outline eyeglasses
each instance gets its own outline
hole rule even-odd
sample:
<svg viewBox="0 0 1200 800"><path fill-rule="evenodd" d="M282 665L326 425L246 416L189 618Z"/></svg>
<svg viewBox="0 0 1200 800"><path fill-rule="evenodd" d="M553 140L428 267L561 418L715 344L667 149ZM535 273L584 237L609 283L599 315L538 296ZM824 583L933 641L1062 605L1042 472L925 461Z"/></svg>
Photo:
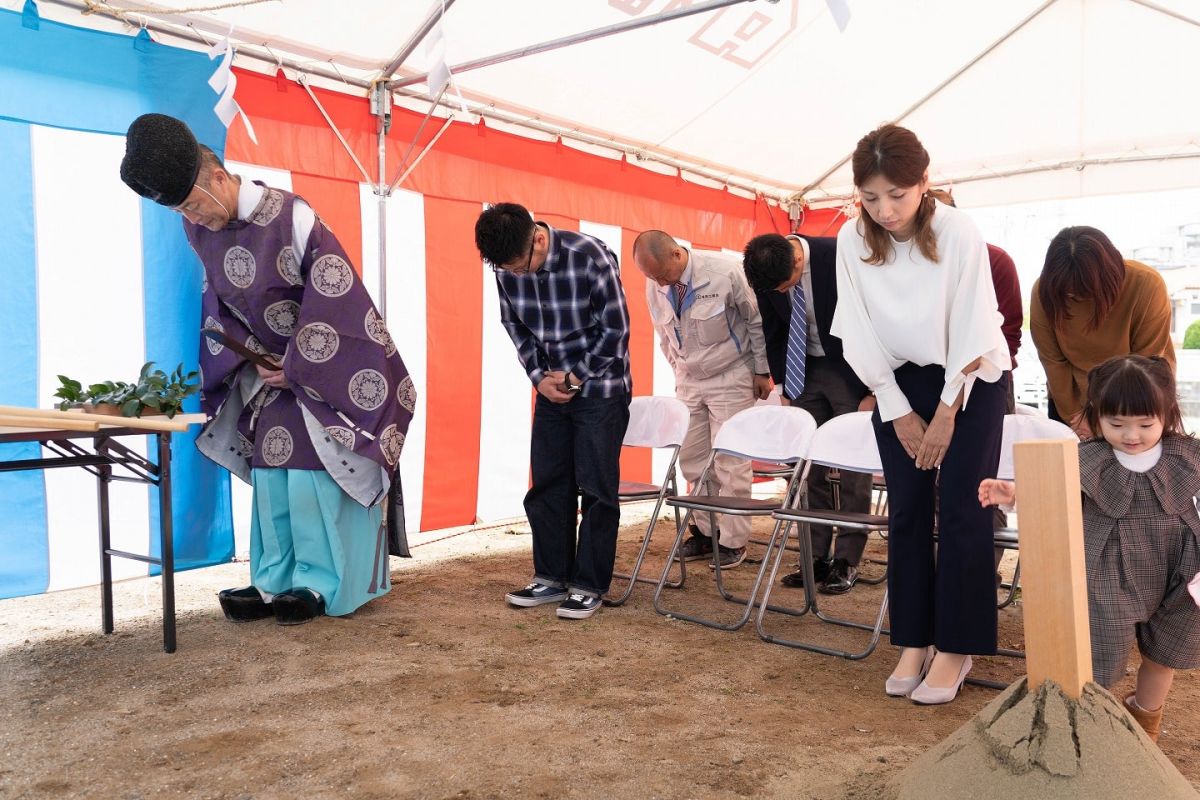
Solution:
<svg viewBox="0 0 1200 800"><path fill-rule="evenodd" d="M532 262L536 241L536 229L531 237L531 241L528 258L524 267L510 267L489 262L489 265L495 273L508 272L515 275L526 275L532 271Z"/></svg>

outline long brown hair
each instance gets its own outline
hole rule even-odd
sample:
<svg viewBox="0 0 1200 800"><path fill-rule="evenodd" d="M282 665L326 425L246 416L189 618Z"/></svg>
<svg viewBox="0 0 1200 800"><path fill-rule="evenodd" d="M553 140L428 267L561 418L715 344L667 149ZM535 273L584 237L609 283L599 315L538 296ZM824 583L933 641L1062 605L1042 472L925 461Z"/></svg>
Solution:
<svg viewBox="0 0 1200 800"><path fill-rule="evenodd" d="M1153 417L1162 421L1165 434L1184 434L1174 374L1171 364L1164 357L1130 354L1109 359L1089 371L1087 396L1083 411L1084 417L1095 436L1100 436L1100 418L1106 416Z"/></svg>
<svg viewBox="0 0 1200 800"><path fill-rule="evenodd" d="M1095 330L1118 300L1125 278L1125 263L1120 253L1105 234L1097 229L1086 226L1075 226L1062 229L1050 243L1038 285L1038 298L1053 329L1060 329L1071 316L1067 308L1069 300L1092 299L1093 313L1086 330Z"/></svg>
<svg viewBox="0 0 1200 800"><path fill-rule="evenodd" d="M930 160L928 153L914 133L907 129L893 124L885 124L860 139L852 156L853 181L858 188L878 174L896 186L906 188L920 184L926 176ZM860 215L868 254L863 260L872 265L883 265L891 255L893 246L890 234L872 218L868 212ZM938 262L937 245L932 223L936 202L931 196L924 196L918 208L914 236L921 253L931 261Z"/></svg>

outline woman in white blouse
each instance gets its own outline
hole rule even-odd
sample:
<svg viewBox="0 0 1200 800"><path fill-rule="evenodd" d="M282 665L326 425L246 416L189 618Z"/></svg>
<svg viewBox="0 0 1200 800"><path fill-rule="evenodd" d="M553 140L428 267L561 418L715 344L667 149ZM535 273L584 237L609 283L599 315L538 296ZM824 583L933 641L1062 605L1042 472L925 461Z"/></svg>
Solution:
<svg viewBox="0 0 1200 800"><path fill-rule="evenodd" d="M892 643L904 649L885 687L887 693L930 705L953 700L971 667L971 654L994 654L998 640L990 509L981 508L975 493L980 480L996 476L1006 398L1002 374L1012 366L1002 328L984 240L970 218L927 195L929 155L911 130L887 124L860 139L851 163L864 214L839 232L837 251L838 301L831 332L842 339L846 360L876 397L875 430L889 493L889 594ZM935 509L938 515L939 537L936 562L934 546Z"/></svg>

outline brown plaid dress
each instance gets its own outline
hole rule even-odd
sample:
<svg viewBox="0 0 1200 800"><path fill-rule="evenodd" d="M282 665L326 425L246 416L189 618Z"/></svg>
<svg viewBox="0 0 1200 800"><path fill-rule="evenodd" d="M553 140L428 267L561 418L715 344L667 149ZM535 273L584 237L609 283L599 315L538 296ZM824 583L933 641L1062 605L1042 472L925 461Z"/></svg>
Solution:
<svg viewBox="0 0 1200 800"><path fill-rule="evenodd" d="M1200 491L1200 442L1190 436L1168 435L1162 439L1163 453L1158 463L1146 473L1132 472L1119 464L1109 443L1099 439L1081 444L1079 451L1094 680L1108 688L1122 677L1134 639L1144 657L1171 668L1200 668L1200 610L1188 594L1187 583L1200 569L1200 519L1193 499Z"/></svg>

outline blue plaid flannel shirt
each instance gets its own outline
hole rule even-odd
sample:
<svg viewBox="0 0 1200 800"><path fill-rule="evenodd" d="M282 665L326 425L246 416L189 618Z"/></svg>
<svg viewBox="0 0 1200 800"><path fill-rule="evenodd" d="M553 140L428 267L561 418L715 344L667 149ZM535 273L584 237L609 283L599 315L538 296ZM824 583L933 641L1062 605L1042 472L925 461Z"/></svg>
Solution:
<svg viewBox="0 0 1200 800"><path fill-rule="evenodd" d="M535 272L519 276L507 271L496 271L502 323L515 344L519 358L535 388L548 371L572 372L582 383L582 397L611 397L633 392L628 353L629 319L617 258L603 241L582 233L558 230L539 222L549 232L550 242L546 263Z"/></svg>

